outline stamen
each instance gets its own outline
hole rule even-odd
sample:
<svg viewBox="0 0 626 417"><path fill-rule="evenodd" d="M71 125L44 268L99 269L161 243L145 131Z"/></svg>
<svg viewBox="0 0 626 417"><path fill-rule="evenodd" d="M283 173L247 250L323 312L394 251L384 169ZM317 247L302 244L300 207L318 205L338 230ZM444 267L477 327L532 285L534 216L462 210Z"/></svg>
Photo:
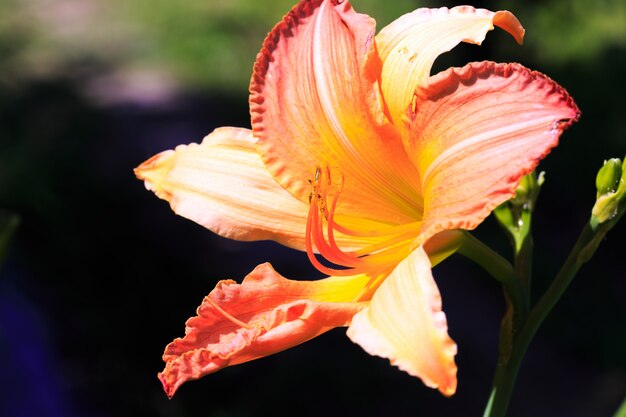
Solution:
<svg viewBox="0 0 626 417"><path fill-rule="evenodd" d="M306 230L306 249L307 255L310 261L315 268L326 275L341 276L348 276L355 275L354 269L336 269L327 267L320 263L313 252L312 231L312 224L314 220L317 220L317 212L318 208L315 202L311 204L307 221Z"/></svg>
<svg viewBox="0 0 626 417"><path fill-rule="evenodd" d="M331 235L328 236L328 242L325 240L323 232L323 224L316 213L313 215L316 217L312 223L317 226L313 233L314 243L324 258L331 262L344 267L353 267L360 263L361 260L357 257L353 256L348 253L344 252L339 248Z"/></svg>
<svg viewBox="0 0 626 417"><path fill-rule="evenodd" d="M328 220L332 218L332 214L328 211L326 201L328 190L331 185L330 178L330 170L326 167L326 180L324 185L322 169L316 167L315 179L312 183L313 189L310 195L310 204L306 228L306 245L307 255L312 264L321 272L329 275L344 276L354 275L355 271L351 267L360 262L359 259L351 256L340 250L333 238L327 242L323 232L323 221ZM313 243L325 259L339 266L349 267L349 269L339 269L326 267L318 260L313 251ZM334 207L331 206L331 212L334 212ZM336 205L335 201L332 206Z"/></svg>
<svg viewBox="0 0 626 417"><path fill-rule="evenodd" d="M316 269L328 275L343 276L355 275L366 272L370 273L373 269L398 260L399 254L403 252L401 248L414 239L418 227L414 228L409 225L384 227L376 231L363 233L355 232L337 224L334 219L338 200L343 188L343 177L340 175L338 183L334 188L331 179L331 173L328 167L324 169L317 167L314 180L309 180L313 188L309 196L310 204L306 228L306 246L307 256ZM355 236L363 235L370 236L384 236L391 232L391 238L370 245L356 251L348 252L344 251L338 246L335 236L335 232ZM314 249L318 251L323 259L335 265L347 269L339 269L323 265L315 254ZM333 190L331 199L328 205L328 198ZM324 229L324 220L327 224Z"/></svg>
<svg viewBox="0 0 626 417"><path fill-rule="evenodd" d="M329 215L327 219L327 232L329 251L332 253L337 255L341 260L340 264L346 266L355 267L363 264L363 260L353 252L344 252L337 245L334 234L334 227L336 223L334 219L335 212L339 196L343 189L343 176L341 176L339 182L337 192L332 199L330 207Z"/></svg>

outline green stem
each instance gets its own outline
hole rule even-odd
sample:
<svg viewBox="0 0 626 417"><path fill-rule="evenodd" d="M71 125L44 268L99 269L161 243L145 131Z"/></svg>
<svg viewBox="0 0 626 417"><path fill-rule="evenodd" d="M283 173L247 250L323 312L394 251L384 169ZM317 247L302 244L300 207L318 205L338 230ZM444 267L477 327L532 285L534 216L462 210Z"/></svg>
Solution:
<svg viewBox="0 0 626 417"><path fill-rule="evenodd" d="M525 296L519 280L513 267L507 260L467 232L465 232L463 242L457 251L462 255L472 260L478 264L503 285L507 302L507 308L506 313L501 323L499 350L499 363L508 361L512 348L514 336L523 322L527 312L528 307L526 303L527 299Z"/></svg>
<svg viewBox="0 0 626 417"><path fill-rule="evenodd" d="M478 264L494 278L502 284L515 310L523 317L523 313L527 311L527 306L524 295L515 271L511 263L469 233L464 233L465 238L458 250L459 253Z"/></svg>
<svg viewBox="0 0 626 417"><path fill-rule="evenodd" d="M532 225L532 210L526 210L521 216L522 227L518 235L519 242L516 242L515 248L514 265L515 269L526 294L530 296L531 291L532 273L532 264L533 242L531 229Z"/></svg>
<svg viewBox="0 0 626 417"><path fill-rule="evenodd" d="M539 327L552 310L583 264L589 260L608 231L619 221L620 216L600 225L592 219L584 228L573 249L549 288L529 314L519 333L515 335L513 346L508 361L499 361L495 374L492 391L483 417L504 417L507 410L513 388L521 363L526 352Z"/></svg>

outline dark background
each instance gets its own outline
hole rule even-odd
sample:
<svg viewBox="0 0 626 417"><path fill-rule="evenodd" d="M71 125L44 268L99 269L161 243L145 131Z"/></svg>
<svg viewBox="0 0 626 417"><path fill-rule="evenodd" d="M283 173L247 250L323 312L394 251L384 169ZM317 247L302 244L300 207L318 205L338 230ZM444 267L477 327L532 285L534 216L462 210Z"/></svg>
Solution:
<svg viewBox="0 0 626 417"><path fill-rule="evenodd" d="M0 416L251 416L256 415L481 416L495 364L498 326L504 305L500 287L476 266L456 254L435 269L452 338L458 343L459 387L456 395L447 399L379 358L369 356L337 329L303 345L271 357L230 368L182 387L172 401L167 399L155 374L162 369L161 355L166 343L184 334L184 323L220 278L241 279L258 264L268 260L286 277L310 279L319 276L303 255L270 242L244 243L225 240L176 215L133 177L132 169L154 153L199 139L219 125L249 126L246 89L252 62L265 34L290 6L286 0L260 9L250 1L214 2L216 9L193 9L203 3L195 0L185 5L139 1L114 11L119 15L74 13L86 4L99 7L99 1L20 2L4 0L0 38L0 227L14 214L21 218L0 271ZM546 287L571 248L593 205L595 173L605 159L626 155L626 78L626 7L620 1L553 1L537 3L493 1L475 5L514 11L528 30L525 46L519 49L503 31L492 31L482 47L463 45L438 60L435 71L474 60L518 61L555 79L573 95L583 113L581 120L563 135L562 143L541 165L547 176L535 218L535 299ZM540 331L525 360L512 401L510 416L611 416L626 395L626 285L625 226L623 221L604 240L597 255L581 271ZM444 4L403 1L388 7L377 1L352 1L356 9L379 17L379 29L392 18L420 6L436 7ZM509 257L510 249L491 217L476 231L479 237ZM106 25L114 21L135 24L128 33ZM62 18L50 23L56 11Z"/></svg>

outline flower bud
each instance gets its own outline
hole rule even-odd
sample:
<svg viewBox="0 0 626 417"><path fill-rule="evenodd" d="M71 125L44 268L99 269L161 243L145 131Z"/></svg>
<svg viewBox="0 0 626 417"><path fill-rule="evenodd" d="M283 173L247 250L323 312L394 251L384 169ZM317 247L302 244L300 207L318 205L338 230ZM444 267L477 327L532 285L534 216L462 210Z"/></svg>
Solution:
<svg viewBox="0 0 626 417"><path fill-rule="evenodd" d="M605 162L598 172L596 179L596 186L598 194L598 197L605 194L615 192L619 185L622 174L622 162L617 158L612 158Z"/></svg>
<svg viewBox="0 0 626 417"><path fill-rule="evenodd" d="M596 180L597 195L596 202L592 210L592 215L596 222L600 224L612 219L622 212L626 209L626 179L624 174L626 174L626 164L622 166L622 161L616 157L604 162L603 166L599 171Z"/></svg>

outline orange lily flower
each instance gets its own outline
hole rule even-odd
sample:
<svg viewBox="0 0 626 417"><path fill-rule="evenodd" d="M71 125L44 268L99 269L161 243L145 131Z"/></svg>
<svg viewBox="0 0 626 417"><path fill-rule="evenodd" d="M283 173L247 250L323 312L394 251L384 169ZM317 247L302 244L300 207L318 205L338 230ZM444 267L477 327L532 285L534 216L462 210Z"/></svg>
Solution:
<svg viewBox="0 0 626 417"><path fill-rule="evenodd" d="M348 326L348 336L372 355L378 355L448 396L456 392L456 345L449 336L440 296L430 267L454 251L460 229L474 229L498 205L511 198L519 182L555 146L562 131L579 117L578 108L564 89L545 76L517 64L473 63L430 76L433 60L461 42L480 44L494 25L506 30L521 44L525 30L509 11L496 12L464 6L451 9L419 9L396 20L375 35L375 20L353 10L347 1L303 0L268 35L255 64L250 87L251 130L231 127L218 128L199 144L183 145L156 155L137 168L136 173L156 195L170 202L173 211L223 236L245 241L270 239L307 252L312 263L330 277L316 281L292 281L281 276L268 264L260 265L239 284L229 280L219 282L186 325L186 336L169 344L164 352L165 369L159 376L170 398L181 384L229 366L262 357L302 343L334 327Z"/></svg>

